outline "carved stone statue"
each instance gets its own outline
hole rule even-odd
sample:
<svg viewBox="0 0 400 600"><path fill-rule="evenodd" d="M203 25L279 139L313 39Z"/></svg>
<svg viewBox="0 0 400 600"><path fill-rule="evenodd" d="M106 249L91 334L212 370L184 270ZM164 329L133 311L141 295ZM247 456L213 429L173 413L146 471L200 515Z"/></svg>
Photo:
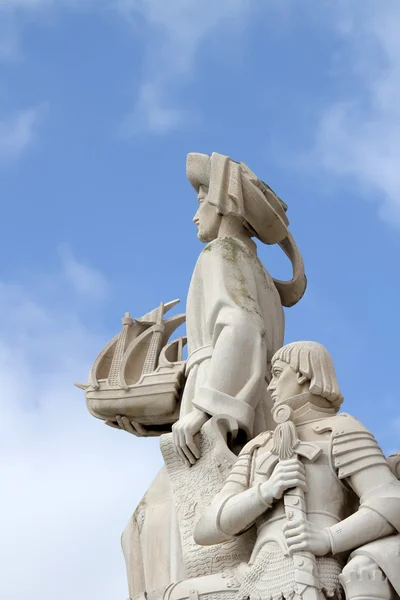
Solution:
<svg viewBox="0 0 400 600"><path fill-rule="evenodd" d="M187 378L179 420L173 427L174 445L184 461L192 465L199 456L194 436L211 416L221 414L232 415L249 440L265 428L270 411L267 387L270 376L270 361L274 352L283 344L284 324L282 305L294 305L303 295L306 283L301 257L287 228L288 223L283 202L243 164L216 153L211 156L193 153L187 156L187 175L198 194L199 207L193 219L198 229L198 239L208 244L199 257L192 278L188 294L186 316L188 345ZM275 282L257 258L257 248L251 237L256 237L266 244L282 243L294 262L294 279L290 282Z"/></svg>
<svg viewBox="0 0 400 600"><path fill-rule="evenodd" d="M93 365L88 384L78 384L85 390L88 407L92 414L114 427L138 436L160 435L165 465L148 490L123 533L122 544L127 566L130 595L133 599L145 595L160 598L167 594L173 600L181 588L174 585L182 579L188 587L200 578L213 599L218 591L235 595L236 591L227 586L234 569L250 558L253 542L252 534L214 548L199 547L193 539L193 530L203 511L220 489L245 442L274 425L271 415L272 402L268 387L271 377L271 358L283 344L284 328L283 306L290 307L300 300L306 288L303 261L288 227L287 208L283 201L245 165L217 153L210 155L193 153L187 156L187 177L197 192L199 205L194 219L200 240L206 244L195 266L187 299L186 318L188 357L185 366L182 356L183 338L168 343L170 334L183 320L182 314L164 321L163 314L177 302L167 303L137 320L125 315L121 332L101 352ZM293 277L289 282L272 279L258 258L253 237L266 244L279 244L292 263Z"/></svg>
<svg viewBox="0 0 400 600"><path fill-rule="evenodd" d="M168 474L163 470L153 483L140 506L140 513L134 515L122 537L132 597L142 590L150 591L169 583L198 576L213 575L221 571L220 565L234 566L247 555L248 544L240 548L235 544L203 553L201 562L197 557L200 551L193 539L194 524L205 505L220 488L231 463L225 462L225 470L218 467L220 454L230 453L219 435L215 446L211 428L206 428L200 437L199 431L211 417L223 414L231 417L228 428L223 431L225 442L230 438L238 452L245 441L271 425L271 400L267 388L270 377L270 361L274 352L283 344L284 320L282 305L292 306L303 296L306 285L302 258L288 229L285 204L242 163L237 163L225 156L214 153L211 157L203 154L188 154L187 174L198 195L199 207L194 218L200 240L207 244L197 262L188 293L186 316L188 355L185 372L186 380L178 421L172 426L172 438L162 439L162 448ZM257 257L257 249L252 236L268 244L279 243L293 264L293 279L287 282L272 279ZM156 573L151 565L151 557L144 556L154 537L158 544L160 527L170 527L169 554L164 550ZM118 421L121 428L137 434L137 427L126 418ZM142 555L142 577L137 577L138 554ZM193 468L201 453L202 446L204 455L199 465ZM182 459L181 465L175 459L176 455Z"/></svg>
<svg viewBox="0 0 400 600"><path fill-rule="evenodd" d="M400 485L374 437L357 419L344 413L337 414L343 399L341 395L330 355L324 347L314 342L296 342L283 347L272 357L272 378L269 386L274 402L274 415L278 424L275 431L266 431L249 442L241 451L223 487L204 512L195 529L194 537L197 544L210 545L225 542L252 528L258 533L250 561L236 570L237 598L274 599L341 597L342 585L348 599L392 599L400 591ZM392 456L392 464L395 469L399 462Z"/></svg>
<svg viewBox="0 0 400 600"><path fill-rule="evenodd" d="M400 600L400 452L386 459L372 434L354 417L338 412L343 401L329 352L316 342L296 342L282 347L284 331L283 306L291 306L302 298L306 285L302 258L288 229L285 204L243 164L219 154L191 154L187 156L187 176L198 195L199 206L194 218L200 240L206 244L195 266L188 294L186 315L188 358L185 362L182 352L186 337L170 341L173 331L186 320L183 314L164 319L164 314L178 302L161 303L158 308L135 320L127 312L122 320L122 331L104 347L94 362L87 384L76 384L85 390L88 411L111 426L138 436L159 436L164 465L141 501L122 536L131 600L339 600L345 594L347 600ZM279 244L292 262L293 278L286 282L273 279L260 262L253 237L266 244Z"/></svg>

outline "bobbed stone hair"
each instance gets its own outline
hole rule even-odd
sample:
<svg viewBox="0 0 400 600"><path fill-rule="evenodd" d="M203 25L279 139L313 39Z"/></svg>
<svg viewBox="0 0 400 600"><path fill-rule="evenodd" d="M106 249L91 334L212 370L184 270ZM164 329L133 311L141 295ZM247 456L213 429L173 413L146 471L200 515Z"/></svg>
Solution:
<svg viewBox="0 0 400 600"><path fill-rule="evenodd" d="M276 352L272 358L272 366L277 359L290 365L293 370L301 375L304 379L310 381L310 385L309 389L311 393L322 397L331 402L336 411L339 409L343 401L343 397L340 391L332 359L327 349L322 345L316 342L306 341L301 341L288 344L284 346Z"/></svg>

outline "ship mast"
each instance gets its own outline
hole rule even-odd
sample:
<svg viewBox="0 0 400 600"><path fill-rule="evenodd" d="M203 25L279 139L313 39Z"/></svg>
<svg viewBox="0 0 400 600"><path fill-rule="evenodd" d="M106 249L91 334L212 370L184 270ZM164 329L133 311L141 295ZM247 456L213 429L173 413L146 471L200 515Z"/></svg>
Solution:
<svg viewBox="0 0 400 600"><path fill-rule="evenodd" d="M162 341L162 337L164 332L163 318L164 312L164 303L160 303L160 305L158 309L156 323L153 327L153 333L146 357L143 366L142 371L142 375L148 374L153 372L157 366L157 362Z"/></svg>
<svg viewBox="0 0 400 600"><path fill-rule="evenodd" d="M126 312L122 320L122 329L116 345L116 348L113 357L109 373L108 384L112 387L119 387L119 373L123 357L125 351L128 328L133 324L133 320L130 316L130 312Z"/></svg>

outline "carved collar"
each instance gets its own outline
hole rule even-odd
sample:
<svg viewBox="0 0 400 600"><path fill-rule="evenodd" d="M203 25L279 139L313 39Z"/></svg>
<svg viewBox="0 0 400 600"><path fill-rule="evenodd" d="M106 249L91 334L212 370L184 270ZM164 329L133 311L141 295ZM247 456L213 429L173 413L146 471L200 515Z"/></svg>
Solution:
<svg viewBox="0 0 400 600"><path fill-rule="evenodd" d="M336 414L334 407L326 407L326 408L317 406L312 400L316 397L312 393L308 392L288 398L285 404L289 405L293 410L293 422L297 427L315 421L323 419ZM295 408L300 404L300 408Z"/></svg>

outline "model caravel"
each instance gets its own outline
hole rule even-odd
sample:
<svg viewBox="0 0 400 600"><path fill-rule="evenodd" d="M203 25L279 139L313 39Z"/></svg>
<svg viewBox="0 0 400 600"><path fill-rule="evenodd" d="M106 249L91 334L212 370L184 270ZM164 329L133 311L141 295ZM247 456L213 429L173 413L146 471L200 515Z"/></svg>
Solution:
<svg viewBox="0 0 400 600"><path fill-rule="evenodd" d="M148 435L158 435L171 430L171 426L178 419L180 399L184 382L185 361L181 353L187 340L184 336L169 342L172 333L185 322L185 314L180 314L164 320L165 313L178 304L179 300L174 300L165 304L161 303L158 308L138 319L132 319L128 312L122 319L122 330L103 349L97 357L90 372L88 384L75 384L85 391L88 410L94 416L117 426L116 416L124 416L139 423L146 431Z"/></svg>

